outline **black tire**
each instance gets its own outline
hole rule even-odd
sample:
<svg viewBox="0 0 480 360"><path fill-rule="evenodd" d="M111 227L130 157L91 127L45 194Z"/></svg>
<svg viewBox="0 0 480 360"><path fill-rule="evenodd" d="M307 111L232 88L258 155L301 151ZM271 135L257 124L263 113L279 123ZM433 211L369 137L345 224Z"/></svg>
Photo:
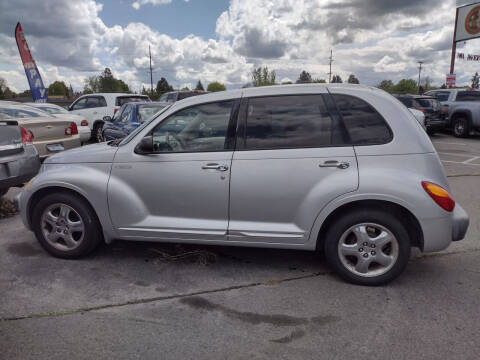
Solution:
<svg viewBox="0 0 480 360"><path fill-rule="evenodd" d="M60 192L47 195L38 202L33 211L32 218L32 226L37 239L42 247L53 256L66 259L74 259L84 257L90 253L100 244L103 239L101 227L96 215L90 205L84 199L77 195L65 192ZM78 246L73 249L60 249L52 245L45 237L42 227L42 217L45 211L56 204L62 204L73 209L77 214L83 223L84 227L83 237Z"/></svg>
<svg viewBox="0 0 480 360"><path fill-rule="evenodd" d="M103 132L103 123L99 122L95 123L92 136L93 138L93 139L96 143L100 143L104 141Z"/></svg>
<svg viewBox="0 0 480 360"><path fill-rule="evenodd" d="M7 189L0 189L0 197L4 196L9 190L9 188L5 188Z"/></svg>
<svg viewBox="0 0 480 360"><path fill-rule="evenodd" d="M470 127L468 119L464 117L457 117L452 121L452 125L453 135L457 137L464 138L468 137L470 132Z"/></svg>
<svg viewBox="0 0 480 360"><path fill-rule="evenodd" d="M376 286L385 284L397 278L404 270L408 262L410 255L410 241L408 233L405 227L395 214L385 212L377 210L366 209L368 210L355 210L344 214L328 228L324 244L324 251L326 260L337 274L347 281L359 285ZM356 225L365 223L371 223L380 225L391 232L395 238L397 243L396 250L398 254L396 259L391 266L385 273L368 277L359 275L355 273L344 265L339 254L339 244L343 234ZM372 250L366 246L368 254ZM384 250L376 249L379 253ZM375 260L371 260L375 266ZM352 260L356 258L352 256Z"/></svg>

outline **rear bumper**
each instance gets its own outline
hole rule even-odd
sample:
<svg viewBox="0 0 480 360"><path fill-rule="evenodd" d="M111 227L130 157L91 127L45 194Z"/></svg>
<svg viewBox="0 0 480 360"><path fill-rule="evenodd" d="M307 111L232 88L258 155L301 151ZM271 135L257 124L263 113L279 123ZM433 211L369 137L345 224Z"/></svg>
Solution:
<svg viewBox="0 0 480 360"><path fill-rule="evenodd" d="M469 219L468 215L465 211L461 206L457 204L454 209L453 216L452 240L453 241L458 241L464 239L465 236L468 229L469 223Z"/></svg>
<svg viewBox="0 0 480 360"><path fill-rule="evenodd" d="M424 237L423 246L423 252L434 252L443 250L449 246L452 241L458 241L464 238L469 226L469 217L463 208L457 203L455 206L453 213L450 213L444 217L439 218L419 219L422 229Z"/></svg>
<svg viewBox="0 0 480 360"><path fill-rule="evenodd" d="M447 120L442 118L426 118L425 121L425 125L428 130L441 130L446 128L447 124Z"/></svg>
<svg viewBox="0 0 480 360"><path fill-rule="evenodd" d="M26 145L22 154L13 156L2 160L0 163L0 189L10 188L9 187L21 185L28 181L37 174L40 168L40 162L38 153L34 146L30 145Z"/></svg>
<svg viewBox="0 0 480 360"><path fill-rule="evenodd" d="M40 141L34 141L34 144L39 154L40 158L45 158L53 154L58 153L58 151L49 151L47 147L48 145L57 144L62 144L65 150L76 148L81 146L81 141L79 135L75 135L68 138L64 138L56 140Z"/></svg>

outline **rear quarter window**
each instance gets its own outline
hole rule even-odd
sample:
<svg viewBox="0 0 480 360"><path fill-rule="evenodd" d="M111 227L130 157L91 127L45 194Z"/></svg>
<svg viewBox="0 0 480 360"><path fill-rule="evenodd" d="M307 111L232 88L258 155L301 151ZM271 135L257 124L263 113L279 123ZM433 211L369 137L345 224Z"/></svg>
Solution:
<svg viewBox="0 0 480 360"><path fill-rule="evenodd" d="M393 139L393 134L388 125L381 115L369 104L365 101L354 96L338 94L331 94L341 115L351 141L352 145L374 145L385 144L389 142Z"/></svg>

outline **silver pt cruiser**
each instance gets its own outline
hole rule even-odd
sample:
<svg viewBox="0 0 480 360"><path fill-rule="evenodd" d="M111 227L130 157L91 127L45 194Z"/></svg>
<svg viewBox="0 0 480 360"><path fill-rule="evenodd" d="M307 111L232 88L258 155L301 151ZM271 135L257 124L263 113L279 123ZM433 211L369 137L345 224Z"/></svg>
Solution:
<svg viewBox="0 0 480 360"><path fill-rule="evenodd" d="M411 113L397 100L379 89L357 85L290 85L225 91L182 100L166 108L123 140L92 145L54 155L45 161L40 172L16 199L25 225L34 232L41 245L52 255L64 258L77 258L92 252L101 241L133 240L280 248L323 251L331 267L346 280L357 284L376 285L387 283L402 273L408 262L411 246L426 252L439 251L465 236L469 222L467 214L451 197L444 169L431 142Z"/></svg>

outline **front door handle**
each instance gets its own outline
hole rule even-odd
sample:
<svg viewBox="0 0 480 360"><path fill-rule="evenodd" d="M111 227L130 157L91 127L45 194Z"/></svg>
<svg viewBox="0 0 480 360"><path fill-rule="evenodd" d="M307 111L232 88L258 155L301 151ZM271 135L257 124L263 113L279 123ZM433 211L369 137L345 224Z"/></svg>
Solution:
<svg viewBox="0 0 480 360"><path fill-rule="evenodd" d="M341 169L346 169L348 168L350 164L347 162L341 162L334 160L330 160L326 161L322 164L321 164L318 166L323 168L326 167L333 167Z"/></svg>
<svg viewBox="0 0 480 360"><path fill-rule="evenodd" d="M207 164L202 166L202 169L206 170L211 169L221 171L226 171L228 170L228 166L224 165L220 165L216 163L209 163Z"/></svg>

